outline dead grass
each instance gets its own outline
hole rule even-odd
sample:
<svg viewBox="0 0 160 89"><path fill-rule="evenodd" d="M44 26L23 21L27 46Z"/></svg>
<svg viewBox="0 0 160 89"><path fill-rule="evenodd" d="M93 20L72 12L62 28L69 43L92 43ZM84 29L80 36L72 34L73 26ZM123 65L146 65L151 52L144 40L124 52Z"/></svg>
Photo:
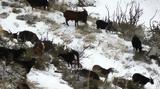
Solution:
<svg viewBox="0 0 160 89"><path fill-rule="evenodd" d="M96 36L93 32L92 34L89 34L85 36L84 41L84 42L91 43L95 42L96 40Z"/></svg>
<svg viewBox="0 0 160 89"><path fill-rule="evenodd" d="M123 78L117 77L118 78L114 78L113 83L113 84L118 86L124 89L144 89L144 88L140 86L136 83L135 84L132 80L128 80Z"/></svg>
<svg viewBox="0 0 160 89"><path fill-rule="evenodd" d="M143 25L137 25L139 26L132 25L128 23L120 23L118 26L118 24L114 22L114 29L117 29L115 30L122 33L117 35L120 35L118 36L125 39L126 40L131 41L132 37L135 35L136 35L141 39L139 40L143 41L145 36L144 31L145 27L144 29Z"/></svg>

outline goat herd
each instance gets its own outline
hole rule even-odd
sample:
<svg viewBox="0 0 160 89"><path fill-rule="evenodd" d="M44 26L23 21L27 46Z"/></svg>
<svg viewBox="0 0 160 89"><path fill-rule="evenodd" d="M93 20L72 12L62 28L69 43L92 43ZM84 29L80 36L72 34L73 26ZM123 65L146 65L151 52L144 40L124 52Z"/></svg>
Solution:
<svg viewBox="0 0 160 89"><path fill-rule="evenodd" d="M96 80L100 80L99 76L101 76L107 78L110 72L114 72L114 69L112 68L106 69L98 65L94 65L92 69L92 71L86 69L82 69L82 65L80 64L79 59L79 53L75 50L72 49L72 50L66 53L61 53L56 56L60 58L67 62L68 66L73 66L73 64L79 68L81 68L79 71L79 75L86 77L89 77ZM51 48L48 48L48 50L46 50L48 44L53 44L46 41L42 41L40 40L39 39L35 33L28 31L23 31L16 33L12 33L14 34L5 31L1 31L2 34L3 32L3 37L5 34L9 34L11 38L14 38L18 40L18 42L22 42L29 41L33 44L34 44L34 47L32 48L35 54L36 54L39 56L40 56L44 53L42 52L47 51ZM5 59L7 64L13 61L22 65L26 68L27 72L27 74L35 63L37 59L33 58L29 61L26 61L20 60L20 56L21 57L26 53L26 49L25 48L17 49L11 49L3 47L0 47L0 57L2 60ZM78 24L78 21L83 21L81 22L87 23L87 18L88 14L86 10L85 9L82 11L75 11L67 10L63 13L66 21L66 24L69 25L68 22L70 20L74 20L75 22L75 26L79 25ZM151 84L155 84L154 83L152 78L148 78L139 73L135 73L132 77L132 80L142 85L144 85L148 82L150 82ZM49 5L49 2L46 0L27 0L32 7L39 7L43 6L45 10ZM112 28L112 22L110 21L106 22L102 20L98 20L96 21L97 29L108 29L108 30ZM142 51L142 46L141 42L137 36L135 34L132 39L132 44L133 48L134 48L140 52ZM12 55L13 60L8 60L11 59L8 55Z"/></svg>
<svg viewBox="0 0 160 89"><path fill-rule="evenodd" d="M78 52L75 50L71 49L71 50L67 52L61 53L58 54L57 57L67 62L68 66L71 66L73 69L73 63L75 68L76 66L80 69L78 69L78 74L81 76L92 79L96 80L100 80L99 76L107 78L109 74L115 72L114 68L112 68L106 69L98 65L94 65L92 69L92 71L86 69L82 69L82 66L79 61L79 52ZM27 41L31 41L30 42L35 45L30 49L32 49L34 53L40 57L42 56L44 52L47 52L53 48L51 48L52 46L52 42L48 41L43 41L39 40L39 39L35 33L28 31L23 31L15 33L10 33L6 31L1 29L1 38L5 36L5 34L13 39L17 39L18 42L23 43ZM31 58L31 59L26 61L22 60L21 59L27 51L28 50L24 48L16 49L11 49L4 47L0 47L0 56L1 60L5 60L6 61L6 65L10 64L12 62L18 63L26 68L26 72L29 73L31 68L35 65L36 61L37 61L36 58ZM154 83L152 78L148 78L138 73L135 73L132 77L132 79L133 81L138 83L142 85L144 85L148 82L152 83L150 84L154 84ZM135 36L137 35L133 36L132 41L133 48L140 52L142 51L142 46L141 42L137 36ZM51 46L49 46L50 44Z"/></svg>

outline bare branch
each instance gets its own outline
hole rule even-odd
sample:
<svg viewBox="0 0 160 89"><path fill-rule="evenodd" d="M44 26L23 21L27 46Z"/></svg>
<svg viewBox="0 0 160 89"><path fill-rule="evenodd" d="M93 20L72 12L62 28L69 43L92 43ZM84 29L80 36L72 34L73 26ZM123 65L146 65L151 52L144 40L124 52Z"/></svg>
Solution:
<svg viewBox="0 0 160 89"><path fill-rule="evenodd" d="M153 27L152 22L152 21L156 15L158 10L156 10L156 11L152 17L151 18L149 22L151 30L152 29L153 29L152 25Z"/></svg>
<svg viewBox="0 0 160 89"><path fill-rule="evenodd" d="M110 20L110 15L108 6L105 6L107 10L108 14L107 22L108 21ZM105 20L106 22L106 19Z"/></svg>

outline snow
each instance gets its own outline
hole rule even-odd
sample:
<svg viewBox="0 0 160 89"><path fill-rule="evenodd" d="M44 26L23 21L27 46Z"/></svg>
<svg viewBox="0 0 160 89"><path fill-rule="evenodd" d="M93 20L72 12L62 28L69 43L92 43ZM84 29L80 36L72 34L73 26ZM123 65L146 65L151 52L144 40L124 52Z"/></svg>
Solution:
<svg viewBox="0 0 160 89"><path fill-rule="evenodd" d="M148 77L150 77L151 76L154 80L154 86L149 83L145 84L145 89L160 89L160 68L152 59L152 64L148 64L140 61L135 61L133 60L134 52L132 47L131 42L125 40L121 38L119 38L117 34L113 34L109 32L105 33L107 32L102 31L102 33L94 33L96 37L96 41L94 42L89 44L94 46L94 48L89 48L84 51L86 56L82 57L80 61L81 65L82 63L83 68L89 69L91 70L94 65L99 65L107 69L111 67L115 68L118 72L109 75L109 80L111 81L113 77L123 77L127 79L131 79L132 75L135 73L140 73ZM80 51L82 50L84 45L88 45L88 43L84 43L85 36L81 35L77 32L82 29L78 29L74 26L74 22L69 21L69 26L64 25L65 21L62 12L57 11L53 12L43 13L40 10L32 12L28 7L24 7L21 14L18 15L28 14L26 13L28 13L43 17L43 16L55 22L54 24L48 24L42 21L38 22L36 22L35 26L29 25L24 21L15 19L18 14L16 14L12 13L12 9L8 7L1 7L0 5L0 13L4 12L8 12L9 16L5 19L0 19L0 24L5 30L9 30L14 33L21 31L28 30L33 32L36 33L40 40L41 39L46 39L53 40L53 43L60 44L65 44L69 47L77 50ZM42 71L34 69L30 70L32 71L27 75L28 80L36 84L36 87L40 88L49 89L64 89L62 88L70 89L74 89L68 85L66 81L62 80L62 75L59 73L55 73L56 68L52 65L51 65L47 71ZM106 6L108 7L110 11L110 15L113 16L112 15L116 9L117 5L117 2L119 2L121 6L122 9L124 9L127 3L133 0L96 0L96 7L85 7L88 12L90 16L95 17L98 19L104 19L107 14ZM139 23L144 23L147 27L150 19L154 14L157 9L157 14L155 18L153 19L160 19L160 6L159 8L160 1L158 0L135 0L135 1L140 3L140 5L144 10L142 11L144 11ZM76 4L78 0L64 0L68 3ZM63 41L67 38L72 41L69 43ZM144 45L145 50L149 50L149 47L148 47ZM80 38L76 37L77 35L81 36ZM94 23L87 21L91 24L88 25L90 25ZM58 25L61 27L56 27L56 25ZM59 1L62 2L62 0Z"/></svg>
<svg viewBox="0 0 160 89"><path fill-rule="evenodd" d="M35 84L39 83L38 84L37 88L52 89L65 89L63 88L68 89L74 89L72 88L69 86L68 86L67 82L66 82L60 78L63 76L59 73L56 73L53 71L57 70L56 67L55 68L52 64L49 68L49 69L50 70L46 71L33 70L27 75L28 77L28 81L30 82L37 83Z"/></svg>

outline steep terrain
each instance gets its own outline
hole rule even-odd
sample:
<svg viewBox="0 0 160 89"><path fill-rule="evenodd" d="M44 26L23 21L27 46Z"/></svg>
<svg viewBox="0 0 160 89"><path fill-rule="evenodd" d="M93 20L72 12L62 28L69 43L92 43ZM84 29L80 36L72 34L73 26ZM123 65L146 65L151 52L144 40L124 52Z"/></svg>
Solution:
<svg viewBox="0 0 160 89"><path fill-rule="evenodd" d="M154 86L149 83L145 84L145 89L160 89L160 68L155 60L151 60L145 55L140 55L136 53L132 46L131 41L126 41L123 37L119 37L120 32L116 33L117 32L112 32L99 29L96 29L95 21L98 19L104 19L108 14L107 10L105 6L109 8L111 18L113 18L112 15L117 6L118 1L119 2L123 10L127 4L132 0L125 1L127 0L114 0L110 1L102 0L95 0L95 3L91 0L86 0L89 2L94 4L94 6L83 7L89 12L88 26L82 23L81 22L79 27L75 27L73 21L69 21L70 26L66 26L62 11L58 10L53 10L47 11L39 9L34 9L32 10L30 6L23 6L27 4L17 2L16 4L14 0L1 0L0 11L0 24L5 30L10 31L14 33L21 31L28 30L36 33L40 40L44 40L46 39L52 41L56 44L63 44L70 48L74 49L80 52L84 51L83 54L80 58L80 62L82 65L82 67L91 70L94 65L99 65L107 69L111 67L115 69L118 72L109 75L108 82L112 82L114 77L119 77L131 80L133 73L140 73L148 77L152 77L154 81ZM63 80L64 74L63 72L58 73L54 71L59 71L53 63L48 66L45 70L40 70L33 68L31 70L27 75L27 80L31 86L31 89L64 89L62 88L70 89L74 89L74 85L72 85L71 81ZM138 24L143 24L147 27L149 27L149 21L150 19L154 14L157 9L157 14L154 19L159 21L160 11L159 6L160 2L157 0L152 0L152 2L148 0L134 0L140 3L141 8L143 8L143 14ZM77 9L74 4L79 1L67 0L64 2L71 6L69 9ZM143 45L143 51L149 51L150 47L149 45ZM147 32L147 28L144 31L143 36L146 37L148 33ZM67 67L65 71L71 71L71 68ZM2 2L6 2L10 5L3 5ZM16 9L21 12L14 12L13 9ZM83 51L84 47L89 45L89 47ZM116 89L119 89L118 87L115 88L113 84L110 85ZM63 0L58 0L60 1L56 3L62 3ZM82 7L78 7L78 10L82 10ZM14 44L8 43L9 46ZM51 57L52 60L55 57ZM2 72L4 70L1 68ZM69 76L68 74L64 76ZM105 78L100 78L103 80ZM140 35L142 34L137 34Z"/></svg>

